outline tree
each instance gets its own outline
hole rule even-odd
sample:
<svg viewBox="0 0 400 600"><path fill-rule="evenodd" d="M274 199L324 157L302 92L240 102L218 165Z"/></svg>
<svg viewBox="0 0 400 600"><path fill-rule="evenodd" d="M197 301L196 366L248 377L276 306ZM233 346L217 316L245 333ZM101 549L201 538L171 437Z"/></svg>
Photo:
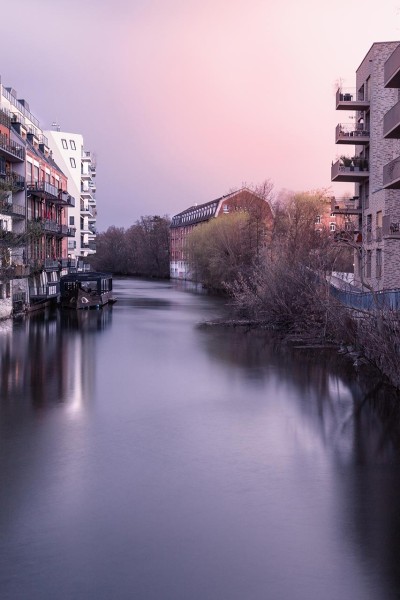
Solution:
<svg viewBox="0 0 400 600"><path fill-rule="evenodd" d="M190 267L196 280L200 281L207 287L218 290L222 290L226 284L231 283L250 268L256 255L256 250L254 246L254 235L250 215L245 212L235 212L218 217L194 228L188 238L186 250Z"/></svg>
<svg viewBox="0 0 400 600"><path fill-rule="evenodd" d="M169 228L170 222L168 217L152 216L143 216L137 222L126 230L111 225L106 232L98 234L96 246L96 253L91 259L91 264L95 269L109 271L113 273L125 275L140 275L154 277L169 277Z"/></svg>

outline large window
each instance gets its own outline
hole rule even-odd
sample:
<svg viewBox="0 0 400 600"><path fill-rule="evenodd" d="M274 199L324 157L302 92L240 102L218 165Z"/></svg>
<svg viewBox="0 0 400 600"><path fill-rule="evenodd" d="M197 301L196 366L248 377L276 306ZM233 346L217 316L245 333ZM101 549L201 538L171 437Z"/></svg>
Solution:
<svg viewBox="0 0 400 600"><path fill-rule="evenodd" d="M65 139L61 139L62 146L64 149L68 149L67 140Z"/></svg>
<svg viewBox="0 0 400 600"><path fill-rule="evenodd" d="M70 140L70 146L72 150L76 150L75 140L74 142L74 140Z"/></svg>

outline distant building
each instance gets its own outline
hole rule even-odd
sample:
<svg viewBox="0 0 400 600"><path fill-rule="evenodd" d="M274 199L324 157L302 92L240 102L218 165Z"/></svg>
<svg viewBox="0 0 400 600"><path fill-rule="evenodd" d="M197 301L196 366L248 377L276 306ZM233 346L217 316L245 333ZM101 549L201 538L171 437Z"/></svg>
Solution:
<svg viewBox="0 0 400 600"><path fill-rule="evenodd" d="M336 144L354 146L352 151L343 155L332 165L331 178L333 182L353 182L355 186L354 199L333 206L333 212L356 222L353 241L359 245L359 250L355 252L355 283L359 285L364 283L378 290L400 288L400 104L399 100L400 78L400 41L374 43L356 71L356 89L338 88L336 96L336 109L340 111L351 111L353 122L339 123L336 128Z"/></svg>
<svg viewBox="0 0 400 600"><path fill-rule="evenodd" d="M77 200L74 207L68 207L68 226L74 229L74 234L68 241L68 256L72 258L86 257L96 251L96 222L97 214L95 177L96 173L96 165L93 154L84 148L83 136L80 134L49 130L45 132L54 158L68 177L70 193L75 196Z"/></svg>
<svg viewBox="0 0 400 600"><path fill-rule="evenodd" d="M186 254L186 242L189 234L196 227L214 218L237 211L256 212L258 216L266 226L271 225L273 220L273 216L272 209L269 202L258 196L247 188L242 189L226 195L206 203L192 206L173 217L170 229L170 278L190 279L191 276Z"/></svg>

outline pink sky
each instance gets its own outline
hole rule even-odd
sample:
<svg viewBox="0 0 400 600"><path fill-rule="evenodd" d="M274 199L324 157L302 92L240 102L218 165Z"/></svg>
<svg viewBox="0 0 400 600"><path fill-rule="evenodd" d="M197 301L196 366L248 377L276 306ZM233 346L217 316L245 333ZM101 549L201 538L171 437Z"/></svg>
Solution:
<svg viewBox="0 0 400 600"><path fill-rule="evenodd" d="M324 187L339 195L353 188L330 183L330 162L343 152L333 143L336 123L347 120L347 114L334 111L334 83L341 77L347 87L355 86L355 70L374 41L400 40L400 0L373 1L341 0L329 3L313 0L279 2L270 0L118 0L21 0L2 6L2 22L14 24L3 28L0 42L2 83L16 88L20 97L25 97L45 129L56 119L63 130L83 133L87 147L98 155L97 195L100 231L112 224L128 227L143 214L174 214L192 204L209 201L246 182L255 184L269 177L278 189L305 190Z"/></svg>

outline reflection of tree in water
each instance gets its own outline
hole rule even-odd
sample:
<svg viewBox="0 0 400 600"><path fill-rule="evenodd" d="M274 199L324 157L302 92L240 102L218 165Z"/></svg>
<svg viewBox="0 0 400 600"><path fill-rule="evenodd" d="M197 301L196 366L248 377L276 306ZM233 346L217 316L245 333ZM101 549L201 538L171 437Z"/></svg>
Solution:
<svg viewBox="0 0 400 600"><path fill-rule="evenodd" d="M281 373L286 383L295 387L298 392L290 396L300 404L301 413L319 434L329 453L333 454L335 470L337 518L338 527L352 547L356 547L370 570L377 574L386 588L385 600L400 598L400 409L399 396L372 372L356 372L350 360L339 356L335 350L319 349L300 349L284 344L266 332L206 329L204 335L207 351L219 361L230 363L236 368L245 369L261 382L273 376L276 371Z"/></svg>
<svg viewBox="0 0 400 600"><path fill-rule="evenodd" d="M357 372L349 360L339 355L335 349L323 348L301 348L285 343L270 332L229 328L206 328L203 332L203 340L207 347L207 352L218 360L230 364L243 372L245 377L257 380L262 384L276 372L281 373L285 384L296 388L296 398L302 413L311 421L326 445L331 449L333 444L341 461L358 463L400 461L400 414L398 396L371 372Z"/></svg>

